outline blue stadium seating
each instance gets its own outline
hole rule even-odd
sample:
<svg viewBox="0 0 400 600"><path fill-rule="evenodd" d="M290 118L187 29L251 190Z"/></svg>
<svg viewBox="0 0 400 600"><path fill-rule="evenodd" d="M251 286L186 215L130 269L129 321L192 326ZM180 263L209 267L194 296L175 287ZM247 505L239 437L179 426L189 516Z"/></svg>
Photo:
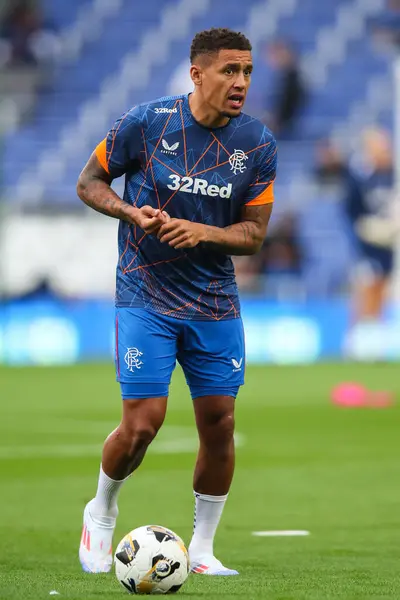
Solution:
<svg viewBox="0 0 400 600"><path fill-rule="evenodd" d="M99 38L85 43L79 61L57 65L52 92L42 93L34 120L6 138L4 146L4 171L3 182L9 190L17 184L21 173L28 169L35 177L35 165L44 151L57 151L62 131L75 124L84 103L98 96L106 80L119 69L125 56L129 53L139 49L146 32L159 26L164 9L177 3L169 0L161 4L156 0L147 0L141 4L140 12L132 0L122 0L120 10L108 19ZM312 159L312 141L319 137L328 135L337 124L346 122L352 107L366 98L368 84L373 77L388 72L388 62L375 51L366 33L347 43L344 58L336 64L328 64L326 82L321 86L311 86L310 101L298 125L297 136L305 145L304 151L299 154L291 144L281 144L281 170L285 172L282 182L290 179L293 173L306 169ZM157 65L153 65L148 85L141 89L130 90L127 105L138 103L165 93L171 74L187 54L190 39L196 31L211 26L227 26L246 30L251 8L261 4L260 0L230 3L228 11L226 0L212 0L209 4L212 8L190 20L184 36L170 44L168 53ZM318 39L323 30L335 25L339 8L352 5L351 0L331 0L324 2L313 0L293 1L293 10L278 19L275 35L293 40L301 55L316 56ZM74 186L79 169L87 155L78 153L69 160L61 180L44 184L44 197L55 202L75 202ZM83 4L90 8L95 0L59 2L47 0L43 3L48 19L60 30L73 24ZM256 114L262 111L264 97L271 82L271 74L262 59L262 46L268 36L255 47L256 69L254 89L249 98L249 104ZM105 133L101 127L89 142L94 144ZM109 125L118 114L111 115Z"/></svg>

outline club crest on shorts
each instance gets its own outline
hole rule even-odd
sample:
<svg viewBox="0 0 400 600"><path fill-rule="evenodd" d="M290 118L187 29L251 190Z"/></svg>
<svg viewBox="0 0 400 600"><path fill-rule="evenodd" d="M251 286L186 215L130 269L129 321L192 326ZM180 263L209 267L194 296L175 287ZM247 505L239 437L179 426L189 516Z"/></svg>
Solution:
<svg viewBox="0 0 400 600"><path fill-rule="evenodd" d="M229 157L229 163L235 176L237 172L241 173L248 168L244 163L248 158L244 151L239 149L235 149L234 153Z"/></svg>
<svg viewBox="0 0 400 600"><path fill-rule="evenodd" d="M132 347L127 349L127 351L124 357L125 362L129 371L134 372L134 369L140 369L144 362L139 358L144 354L134 347Z"/></svg>

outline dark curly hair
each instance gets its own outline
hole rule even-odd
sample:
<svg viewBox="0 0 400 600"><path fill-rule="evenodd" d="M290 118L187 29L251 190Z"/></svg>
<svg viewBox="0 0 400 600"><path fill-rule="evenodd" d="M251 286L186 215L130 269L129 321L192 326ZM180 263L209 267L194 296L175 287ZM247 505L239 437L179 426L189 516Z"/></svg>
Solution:
<svg viewBox="0 0 400 600"><path fill-rule="evenodd" d="M196 34L192 42L190 52L190 59L192 64L199 55L209 55L217 53L221 50L233 50L250 51L252 50L252 46L248 38L243 33L234 31L227 28L210 28L212 29L202 31Z"/></svg>

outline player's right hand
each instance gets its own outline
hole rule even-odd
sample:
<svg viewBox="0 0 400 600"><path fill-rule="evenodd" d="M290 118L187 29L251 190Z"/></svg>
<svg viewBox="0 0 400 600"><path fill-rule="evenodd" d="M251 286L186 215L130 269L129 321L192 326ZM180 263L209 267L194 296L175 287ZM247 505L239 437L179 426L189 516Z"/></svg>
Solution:
<svg viewBox="0 0 400 600"><path fill-rule="evenodd" d="M146 233L156 233L162 225L166 223L170 220L170 216L165 212L147 205L139 208L135 216L135 223Z"/></svg>

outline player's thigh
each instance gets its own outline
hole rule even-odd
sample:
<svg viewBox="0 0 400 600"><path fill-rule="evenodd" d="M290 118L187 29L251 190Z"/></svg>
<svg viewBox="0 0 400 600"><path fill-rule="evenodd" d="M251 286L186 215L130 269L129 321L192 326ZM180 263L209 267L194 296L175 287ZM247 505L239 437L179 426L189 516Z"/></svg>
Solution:
<svg viewBox="0 0 400 600"><path fill-rule="evenodd" d="M120 383L123 400L167 397L171 378L176 362L178 332L172 320L140 308L118 307L116 311L116 356L115 360L117 379Z"/></svg>
<svg viewBox="0 0 400 600"><path fill-rule="evenodd" d="M212 396L236 397L240 386L244 384L245 360L245 345L243 325L242 320L240 318L218 321L186 321L183 337L179 339L178 354L178 359L182 367L193 398Z"/></svg>

